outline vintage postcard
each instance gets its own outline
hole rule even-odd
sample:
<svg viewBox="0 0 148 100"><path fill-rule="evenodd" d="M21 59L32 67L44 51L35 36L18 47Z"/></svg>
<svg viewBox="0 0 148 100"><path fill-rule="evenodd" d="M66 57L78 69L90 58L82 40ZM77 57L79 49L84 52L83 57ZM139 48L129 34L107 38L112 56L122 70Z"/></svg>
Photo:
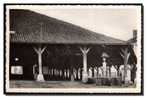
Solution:
<svg viewBox="0 0 148 100"><path fill-rule="evenodd" d="M142 4L86 4L51 4L4 4L4 13L5 23L4 21L5 30L4 34L5 40L5 59L4 88L5 94L57 94L127 94L143 94L143 8Z"/></svg>

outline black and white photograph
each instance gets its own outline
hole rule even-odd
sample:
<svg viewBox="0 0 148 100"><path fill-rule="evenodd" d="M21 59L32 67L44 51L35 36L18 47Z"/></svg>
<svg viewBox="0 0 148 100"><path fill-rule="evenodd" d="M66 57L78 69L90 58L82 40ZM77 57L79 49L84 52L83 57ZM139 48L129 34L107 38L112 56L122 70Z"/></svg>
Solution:
<svg viewBox="0 0 148 100"><path fill-rule="evenodd" d="M143 48L142 44L143 38L143 21L142 4L132 5L120 5L116 4L112 5L111 4L105 5L80 5L49 5L51 4L41 5L35 4L33 5L5 4L5 49L5 74L4 79L5 93L17 93L15 94L24 93L47 93L51 94L62 93L66 94L70 93L75 94L81 93L86 94L92 93L101 94L122 94L126 93L137 94L141 94L143 90L143 66L142 62Z"/></svg>

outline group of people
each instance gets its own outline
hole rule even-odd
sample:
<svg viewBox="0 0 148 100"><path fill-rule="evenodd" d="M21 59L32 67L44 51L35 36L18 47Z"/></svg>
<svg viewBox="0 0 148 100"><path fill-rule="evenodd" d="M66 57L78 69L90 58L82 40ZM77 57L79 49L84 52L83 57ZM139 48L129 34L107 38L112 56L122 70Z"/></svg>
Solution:
<svg viewBox="0 0 148 100"><path fill-rule="evenodd" d="M131 65L127 65L125 70L125 66L123 65L118 66L116 65L107 66L106 62L104 62L103 61L102 66L98 67L89 67L88 70L88 78L119 78L123 81L129 84L130 84L134 83L135 79L134 77L134 81L132 75L134 73L132 72L133 66ZM71 77L72 74L73 78L72 76L73 80L78 79L82 79L80 78L84 76L80 75L83 74L83 69L81 68L77 69L78 70L74 69L73 68L73 73L72 71L71 73L69 69L66 70L65 68L64 73L60 70L55 69L51 69L53 70L48 72L52 72L56 75L57 74L61 76L64 75L62 76L68 77L66 76ZM38 74L38 66L35 64L33 67L33 72L34 78L35 80ZM43 69L43 74L45 75L44 71ZM51 74L53 73L49 73L47 74ZM126 74L125 72L126 69ZM57 72L58 70L58 74Z"/></svg>

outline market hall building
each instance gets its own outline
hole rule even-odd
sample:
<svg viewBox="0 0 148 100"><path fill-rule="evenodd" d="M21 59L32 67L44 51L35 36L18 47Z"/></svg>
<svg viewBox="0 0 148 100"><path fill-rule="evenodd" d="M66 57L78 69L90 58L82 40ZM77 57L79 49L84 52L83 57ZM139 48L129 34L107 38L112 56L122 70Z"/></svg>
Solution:
<svg viewBox="0 0 148 100"><path fill-rule="evenodd" d="M124 41L117 39L98 33L96 33L78 26L47 16L34 12L30 10L16 9L11 9L9 13L10 13L10 69L9 75L10 73L10 80L32 80L41 82L48 81L58 81L62 80L69 81L81 81L85 83L89 82L91 80L102 79L106 80L107 79L118 79L125 83L135 82L134 81L136 77L136 67L137 61L135 53L133 49L135 45L127 41Z"/></svg>

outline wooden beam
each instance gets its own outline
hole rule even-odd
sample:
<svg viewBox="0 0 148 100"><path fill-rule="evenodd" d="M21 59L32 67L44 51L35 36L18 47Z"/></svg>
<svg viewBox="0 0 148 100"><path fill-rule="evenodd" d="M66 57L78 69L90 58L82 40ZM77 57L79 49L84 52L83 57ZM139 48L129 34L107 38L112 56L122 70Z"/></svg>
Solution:
<svg viewBox="0 0 148 100"><path fill-rule="evenodd" d="M37 48L34 47L34 49L38 56L38 63L39 69L39 73L37 77L37 81L44 81L44 79L42 71L42 54L46 48L45 46L42 50L41 46L40 46Z"/></svg>
<svg viewBox="0 0 148 100"><path fill-rule="evenodd" d="M81 48L80 46L80 49L83 54L83 71L82 80L85 84L88 80L88 76L87 69L87 54L90 50L90 48L85 48L87 47Z"/></svg>
<svg viewBox="0 0 148 100"><path fill-rule="evenodd" d="M81 52L87 54L89 52L91 48L89 48L83 47L85 48L80 47Z"/></svg>
<svg viewBox="0 0 148 100"><path fill-rule="evenodd" d="M127 66L130 55L130 51L129 53L127 48L124 49L121 49L121 53L120 54L124 61L124 81L125 83L125 79L127 75Z"/></svg>
<svg viewBox="0 0 148 100"><path fill-rule="evenodd" d="M46 47L43 47L43 50L42 48L41 53L43 53L45 51Z"/></svg>

